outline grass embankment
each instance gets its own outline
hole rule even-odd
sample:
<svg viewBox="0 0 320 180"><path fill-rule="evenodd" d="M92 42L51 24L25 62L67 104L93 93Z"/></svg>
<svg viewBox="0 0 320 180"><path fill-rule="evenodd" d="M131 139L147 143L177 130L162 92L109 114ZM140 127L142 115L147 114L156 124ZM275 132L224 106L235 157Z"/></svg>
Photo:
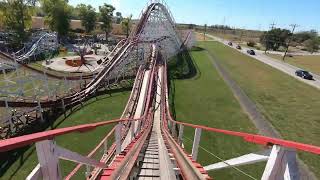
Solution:
<svg viewBox="0 0 320 180"><path fill-rule="evenodd" d="M217 59L229 72L232 77L240 86L245 92L257 105L260 110L278 131L280 132L284 139L286 139L320 146L319 136L320 138L320 113L319 109L320 105L320 91L297 80L275 69L241 53L217 42L201 42L201 46L207 49L214 54ZM300 157L319 178L320 176L320 156L308 153L299 152Z"/></svg>
<svg viewBox="0 0 320 180"><path fill-rule="evenodd" d="M320 55L314 55L316 56L308 55L306 56L299 56L287 57L285 58L285 62L290 64L312 72L318 74L320 74ZM280 55L269 54L267 55L275 59L282 61L282 56Z"/></svg>
<svg viewBox="0 0 320 180"><path fill-rule="evenodd" d="M62 116L56 120L52 127L53 128L60 128L67 127L89 123L91 123L114 119L120 117L129 96L129 91L123 92L113 93L112 96L106 95L99 96L97 100L94 98L84 103L84 107L70 115L66 119ZM104 126L106 127L101 127L89 132L83 133L73 133L55 138L55 140L58 145L83 155L87 155L108 133L113 126ZM5 163L7 162L1 162L0 179L24 179L38 163L35 147L34 145L28 148L23 149L19 152L10 154L13 162ZM76 165L75 163L63 161L61 160L60 166L64 176L68 174ZM74 179L85 179L84 172L76 174L79 175Z"/></svg>
<svg viewBox="0 0 320 180"><path fill-rule="evenodd" d="M238 102L234 97L231 91L218 74L209 60L206 52L199 48L194 48L190 53L191 57L185 53L174 58L169 62L170 90L171 109L175 113L177 121L181 121L213 127L231 130L255 133L256 129L241 108ZM210 132L202 132L200 145L216 155L224 159L228 159L259 150L259 147L245 142L242 139ZM227 169L210 172L210 175L216 179L248 179L248 177L231 168ZM253 165L239 167L244 171L259 179L261 175L264 163ZM198 161L203 165L207 165L220 161L202 149L199 149ZM193 140L194 129L185 127L184 134L184 144L189 154L192 144L188 139Z"/></svg>

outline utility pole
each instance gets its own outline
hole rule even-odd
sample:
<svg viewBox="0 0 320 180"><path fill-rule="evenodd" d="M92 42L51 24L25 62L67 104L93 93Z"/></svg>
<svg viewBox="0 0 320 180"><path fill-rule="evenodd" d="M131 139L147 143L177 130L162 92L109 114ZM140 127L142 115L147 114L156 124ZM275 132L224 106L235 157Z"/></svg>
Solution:
<svg viewBox="0 0 320 180"><path fill-rule="evenodd" d="M206 34L207 28L207 24L205 24L204 27L204 42L206 39Z"/></svg>
<svg viewBox="0 0 320 180"><path fill-rule="evenodd" d="M296 24L291 24L290 26L292 27L291 36L291 38L290 36L287 44L287 47L283 57L283 61L284 61L288 51L292 38L294 32L297 26L298 28L298 25Z"/></svg>
<svg viewBox="0 0 320 180"><path fill-rule="evenodd" d="M270 30L268 31L275 29L276 25L277 24L273 21L274 22L270 24ZM266 46L265 49L265 55L267 53L268 49L267 39L264 37L266 39L262 40L265 41Z"/></svg>
<svg viewBox="0 0 320 180"><path fill-rule="evenodd" d="M270 23L270 27L272 31L274 29L276 25L274 21L271 25Z"/></svg>

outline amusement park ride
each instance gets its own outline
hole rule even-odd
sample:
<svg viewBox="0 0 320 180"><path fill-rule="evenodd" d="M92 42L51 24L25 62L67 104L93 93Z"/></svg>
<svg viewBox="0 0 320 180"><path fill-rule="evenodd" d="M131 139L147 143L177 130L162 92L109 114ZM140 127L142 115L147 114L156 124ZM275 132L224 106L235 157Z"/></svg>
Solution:
<svg viewBox="0 0 320 180"><path fill-rule="evenodd" d="M39 163L26 179L47 179L54 180L63 178L59 164L59 159L71 161L77 164L76 168L67 175L64 179L71 179L83 165L87 168L83 178L90 179L212 179L207 172L225 168L229 168L266 161L266 165L261 179L299 179L300 175L296 158L296 150L312 153L316 156L320 154L320 147L258 135L219 129L175 121L171 116L168 99L167 61L174 55L191 47L194 42L193 31L189 32L182 37L175 28L175 22L165 3L158 1L153 1L148 4L146 9L141 13L140 20L128 39L121 41L99 66L101 70L85 76L66 76L62 77L44 73L45 78L61 79L67 83L86 79L91 81L76 89L75 92L54 97L49 93L46 99L35 97L30 99L24 98L15 99L8 97L0 101L0 106L12 110L5 123L9 129L13 130L17 121L27 122L33 111L44 121L42 114L45 110L57 108L63 111L87 100L100 90L111 86L127 78L135 77L131 95L120 119L113 120L46 131L17 137L9 138L0 141L0 152L8 151L35 143ZM197 163L201 135L202 131L219 133L244 139L244 141L265 146L262 152L253 153L205 166ZM99 127L112 124L115 126L109 133L86 157L62 147L55 143L54 138L63 135L76 132L85 133ZM11 56L5 55L14 62L27 67L23 62L28 57L39 51L57 47L53 34L45 34L31 46L31 50L16 53ZM193 128L195 131L191 155L185 151L183 143L185 127ZM13 108L29 107L29 112L14 113ZM97 151L102 149L104 153L97 162L93 157ZM108 141L115 139L110 148ZM44 42L48 41L52 42L46 47Z"/></svg>

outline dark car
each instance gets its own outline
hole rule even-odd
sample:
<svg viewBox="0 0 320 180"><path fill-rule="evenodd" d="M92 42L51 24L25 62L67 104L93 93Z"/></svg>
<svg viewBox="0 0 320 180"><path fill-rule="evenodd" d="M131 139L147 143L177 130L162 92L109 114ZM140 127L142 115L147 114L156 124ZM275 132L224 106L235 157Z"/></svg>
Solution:
<svg viewBox="0 0 320 180"><path fill-rule="evenodd" d="M242 49L240 45L237 45L236 48L237 49L241 50Z"/></svg>
<svg viewBox="0 0 320 180"><path fill-rule="evenodd" d="M251 55L255 55L255 51L251 49L252 50L247 50L247 53Z"/></svg>
<svg viewBox="0 0 320 180"><path fill-rule="evenodd" d="M234 44L232 42L228 42L228 45L231 46Z"/></svg>
<svg viewBox="0 0 320 180"><path fill-rule="evenodd" d="M313 80L313 76L307 71L302 70L298 70L295 72L296 76L298 76L305 79L312 80Z"/></svg>

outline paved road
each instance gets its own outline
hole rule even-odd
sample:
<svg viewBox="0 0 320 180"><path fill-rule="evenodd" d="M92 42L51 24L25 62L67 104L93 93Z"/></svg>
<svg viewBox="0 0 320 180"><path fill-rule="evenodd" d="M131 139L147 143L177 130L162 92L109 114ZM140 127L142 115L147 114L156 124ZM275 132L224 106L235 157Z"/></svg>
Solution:
<svg viewBox="0 0 320 180"><path fill-rule="evenodd" d="M236 46L235 44L230 48L233 48L238 51L248 56L255 58L255 59L281 71L295 78L320 90L320 76L313 73L312 73L314 76L314 80L306 80L299 77L295 75L295 71L299 69L302 69L297 67L281 61L277 60L266 55L265 55L263 51L256 51L256 55L254 56L247 54L247 50L250 48L243 47L242 50L239 50L234 47ZM227 46L229 41L227 41L217 37L210 35L206 35L209 37L217 41L222 43Z"/></svg>

